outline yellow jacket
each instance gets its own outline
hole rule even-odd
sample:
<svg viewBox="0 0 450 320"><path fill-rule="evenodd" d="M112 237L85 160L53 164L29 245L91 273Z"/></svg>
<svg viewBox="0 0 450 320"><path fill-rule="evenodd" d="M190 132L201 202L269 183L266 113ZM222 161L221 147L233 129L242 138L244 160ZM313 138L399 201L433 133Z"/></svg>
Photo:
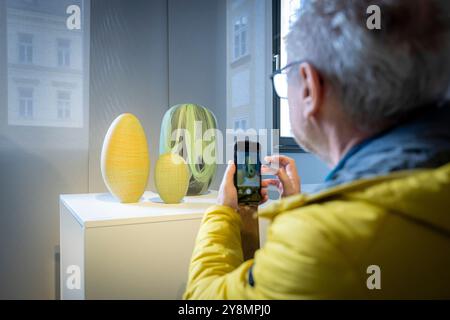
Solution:
<svg viewBox="0 0 450 320"><path fill-rule="evenodd" d="M310 196L299 194L270 204L259 211L260 216L272 219L265 245L256 252L254 259L243 262L240 234L240 216L232 209L222 206L214 206L206 212L198 234L189 270L189 278L184 298L189 299L312 299L355 298L359 299L398 298L450 298L450 163L438 169L402 172L368 180L361 180ZM369 289L367 283L372 274L371 265L378 265L381 289ZM249 270L252 266L253 286L249 284Z"/></svg>

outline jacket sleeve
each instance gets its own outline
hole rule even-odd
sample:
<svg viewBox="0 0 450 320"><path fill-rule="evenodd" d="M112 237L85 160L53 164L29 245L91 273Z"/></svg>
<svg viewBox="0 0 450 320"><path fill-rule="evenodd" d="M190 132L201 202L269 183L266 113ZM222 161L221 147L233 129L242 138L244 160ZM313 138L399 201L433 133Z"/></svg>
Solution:
<svg viewBox="0 0 450 320"><path fill-rule="evenodd" d="M367 233L374 228L367 225L377 224L378 219L366 219L362 213L369 211L366 207L347 206L343 202L309 206L308 208L280 213L272 222L268 230L265 245L255 253L254 259L243 262L240 232L241 218L235 211L227 207L217 206L210 208L204 216L197 238L190 266L188 283L184 298L189 299L318 299L362 297L366 282L364 278L366 272L353 265L350 252L361 252L358 248L367 246ZM348 220L349 212L355 215L351 224ZM251 287L249 280L249 268L254 282Z"/></svg>
<svg viewBox="0 0 450 320"><path fill-rule="evenodd" d="M248 271L254 261L250 260L243 263L243 256L240 231L241 229L241 219L238 213L229 207L223 206L213 206L207 210L203 218L197 237L189 269L189 276L186 291L184 295L184 299L246 299L245 291L248 286Z"/></svg>

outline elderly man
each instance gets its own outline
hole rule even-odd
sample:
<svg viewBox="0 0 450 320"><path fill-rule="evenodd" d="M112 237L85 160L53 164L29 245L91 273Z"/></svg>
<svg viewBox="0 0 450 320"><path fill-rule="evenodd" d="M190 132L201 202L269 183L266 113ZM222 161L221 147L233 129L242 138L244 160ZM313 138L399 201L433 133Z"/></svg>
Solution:
<svg viewBox="0 0 450 320"><path fill-rule="evenodd" d="M288 65L274 75L275 88L280 98L288 98L292 130L297 142L333 167L321 189L316 194L301 194L295 162L284 156L268 158L269 162L279 160L281 167L277 174L279 179L263 181L262 195L267 200L267 186L273 184L280 187L283 199L267 205L258 212L260 216L272 219L265 245L255 253L254 258L243 262L241 235L242 218L238 212L236 190L233 185L234 164L229 164L219 192L218 204L205 213L193 253L185 298L254 299L401 298L450 298L450 107L444 102L450 77L449 5L447 0L414 1L410 0L372 1L330 0L303 1L298 20L292 27L287 38ZM366 25L366 8L375 3L381 8L381 30L369 30Z"/></svg>

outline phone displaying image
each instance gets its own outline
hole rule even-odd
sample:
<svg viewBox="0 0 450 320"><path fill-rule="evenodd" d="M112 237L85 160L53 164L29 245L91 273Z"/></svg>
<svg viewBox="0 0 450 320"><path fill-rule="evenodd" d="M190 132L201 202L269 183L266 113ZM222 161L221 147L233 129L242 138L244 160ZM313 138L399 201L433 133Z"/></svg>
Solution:
<svg viewBox="0 0 450 320"><path fill-rule="evenodd" d="M238 203L243 204L258 204L261 200L260 190L261 188L261 173L260 150L260 144L256 142L245 141L237 141L234 148L234 162L236 166L236 170L234 178L234 183L236 187L238 196Z"/></svg>

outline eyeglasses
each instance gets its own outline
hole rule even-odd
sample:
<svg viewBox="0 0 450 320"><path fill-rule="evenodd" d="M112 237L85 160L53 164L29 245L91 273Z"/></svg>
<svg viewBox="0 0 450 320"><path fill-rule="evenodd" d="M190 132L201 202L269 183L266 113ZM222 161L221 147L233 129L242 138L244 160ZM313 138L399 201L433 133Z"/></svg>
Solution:
<svg viewBox="0 0 450 320"><path fill-rule="evenodd" d="M290 68L296 65L300 64L304 62L303 60L299 61L295 61L290 63L281 69L278 70L274 72L271 76L274 88L276 93L280 99L287 99L288 97L288 79Z"/></svg>

